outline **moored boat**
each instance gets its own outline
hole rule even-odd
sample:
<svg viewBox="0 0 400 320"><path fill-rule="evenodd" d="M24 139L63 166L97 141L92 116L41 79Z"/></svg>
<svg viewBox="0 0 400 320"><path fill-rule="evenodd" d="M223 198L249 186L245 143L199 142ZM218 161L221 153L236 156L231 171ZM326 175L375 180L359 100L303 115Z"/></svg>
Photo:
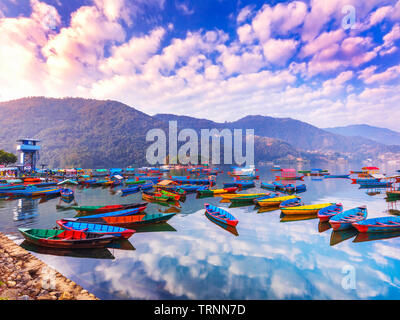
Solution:
<svg viewBox="0 0 400 320"><path fill-rule="evenodd" d="M104 247L119 237L109 235L100 235L95 233L91 233L79 231L75 231L51 229L37 229L20 228L18 229L26 240L40 246L59 248L89 248Z"/></svg>
<svg viewBox="0 0 400 320"><path fill-rule="evenodd" d="M140 212L141 211L142 211L146 208L147 204L145 201L141 203L119 204L115 205L91 206L73 206L69 207L79 212L94 213L92 214L99 213L104 213L122 210L124 210L136 208L141 208Z"/></svg>
<svg viewBox="0 0 400 320"><path fill-rule="evenodd" d="M285 215L292 214L302 214L306 215L317 214L320 209L324 208L333 204L334 203L324 203L320 204L316 204L299 206L290 206L281 208L282 213L287 214Z"/></svg>
<svg viewBox="0 0 400 320"><path fill-rule="evenodd" d="M389 216L387 217L381 217L368 219L352 223L352 226L356 228L360 232L371 232L375 233L386 232L395 232L400 231L400 216Z"/></svg>
<svg viewBox="0 0 400 320"><path fill-rule="evenodd" d="M222 199L227 200L232 200L230 199L246 196L255 196L253 197L257 198L269 195L271 193L263 193L245 194L228 193L224 194L221 194Z"/></svg>
<svg viewBox="0 0 400 320"><path fill-rule="evenodd" d="M114 226L98 224L94 224L83 222L79 222L67 219L63 219L61 220L57 220L56 222L59 226L65 230L75 231L79 231L93 233L105 235L110 235L126 239L130 238L135 232L135 230L118 227Z"/></svg>
<svg viewBox="0 0 400 320"><path fill-rule="evenodd" d="M71 221L76 221L92 223L109 225L121 227L125 228L138 227L149 224L166 222L177 213L157 213L155 214L138 214L123 216L106 216L98 218L90 216L78 218L71 219Z"/></svg>
<svg viewBox="0 0 400 320"><path fill-rule="evenodd" d="M341 213L337 214L330 218L329 222L334 230L343 230L345 229L352 228L352 223L354 222L358 222L366 219L367 215L367 210L366 206L361 206L348 210L344 211Z"/></svg>
<svg viewBox="0 0 400 320"><path fill-rule="evenodd" d="M340 213L343 212L343 205L341 204L331 204L333 205L329 206L323 208L318 211L317 215L321 222L327 221L332 217L335 215Z"/></svg>
<svg viewBox="0 0 400 320"><path fill-rule="evenodd" d="M283 201L299 197L296 195L289 195L287 196L283 196L270 198L262 199L256 199L254 200L255 204L256 204L262 207L275 206L279 206Z"/></svg>
<svg viewBox="0 0 400 320"><path fill-rule="evenodd" d="M227 225L235 227L238 224L238 220L231 214L227 211L221 208L205 203L206 214L208 218L209 218L214 221Z"/></svg>

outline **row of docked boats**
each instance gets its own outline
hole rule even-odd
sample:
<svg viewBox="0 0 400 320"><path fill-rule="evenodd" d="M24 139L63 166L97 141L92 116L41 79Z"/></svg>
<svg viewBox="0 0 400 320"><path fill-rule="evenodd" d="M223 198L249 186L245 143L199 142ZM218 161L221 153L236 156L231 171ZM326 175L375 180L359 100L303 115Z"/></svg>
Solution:
<svg viewBox="0 0 400 320"><path fill-rule="evenodd" d="M154 170L138 173L135 179L125 178L122 184L129 187L121 190L121 194L138 191L142 191L142 198L147 202L115 205L93 206L69 206L79 213L73 218L58 219L56 223L59 229L32 229L24 228L18 229L27 241L43 247L62 248L92 248L103 247L119 239L127 239L135 233L136 229L146 225L166 222L174 216L177 212L151 213L145 213L148 202L165 202L172 201L176 204L184 200L187 192L195 192L200 189L208 188L213 185L213 179L191 179L187 177L170 176L166 183L160 183L166 180L158 176L159 172ZM103 184L106 180L111 182L111 176L103 180L89 179L78 181L71 179L63 180L62 185L67 184L93 186L103 185L108 186L116 186L111 183ZM71 196L71 189L65 188L56 188L63 197L67 198ZM154 188L156 191L148 191Z"/></svg>
<svg viewBox="0 0 400 320"><path fill-rule="evenodd" d="M36 229L20 228L19 230L26 240L40 246L58 248L93 248L104 247L112 242L121 239L128 239L137 231L132 228L138 228L145 225L166 222L177 213L159 213L149 214L144 212L147 206L146 202L142 203L137 203L118 205L94 206L70 206L79 213L75 218L69 218L57 220L56 223L60 229Z"/></svg>

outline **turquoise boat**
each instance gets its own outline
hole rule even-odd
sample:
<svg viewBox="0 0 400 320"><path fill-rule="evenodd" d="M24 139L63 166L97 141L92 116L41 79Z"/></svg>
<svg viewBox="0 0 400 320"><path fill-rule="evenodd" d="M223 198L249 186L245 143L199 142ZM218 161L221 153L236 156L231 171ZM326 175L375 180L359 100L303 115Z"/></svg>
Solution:
<svg viewBox="0 0 400 320"><path fill-rule="evenodd" d="M354 222L353 221L352 226L356 228L360 232L370 232L374 233L389 232L395 232L400 231L400 216L389 216L387 217L382 217L367 219L362 221Z"/></svg>
<svg viewBox="0 0 400 320"><path fill-rule="evenodd" d="M352 223L356 223L360 221L365 220L367 216L367 210L366 206L361 206L343 212L335 215L334 216L330 218L329 222L334 230L342 230L352 228Z"/></svg>

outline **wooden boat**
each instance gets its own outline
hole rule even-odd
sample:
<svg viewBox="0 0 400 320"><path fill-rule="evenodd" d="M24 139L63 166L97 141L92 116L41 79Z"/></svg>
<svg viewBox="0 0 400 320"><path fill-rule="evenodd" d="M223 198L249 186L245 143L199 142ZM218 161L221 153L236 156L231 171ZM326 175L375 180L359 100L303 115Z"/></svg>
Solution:
<svg viewBox="0 0 400 320"><path fill-rule="evenodd" d="M160 190L160 194L169 198L169 200L178 201L181 199L181 196L178 194L164 190Z"/></svg>
<svg viewBox="0 0 400 320"><path fill-rule="evenodd" d="M134 185L145 184L146 182L146 180L129 180L125 181L125 184L128 185Z"/></svg>
<svg viewBox="0 0 400 320"><path fill-rule="evenodd" d="M35 244L47 247L68 248L91 248L104 247L117 238L117 237L109 235L101 235L94 233L88 233L80 231L59 230L53 229L37 229L20 228L18 229L26 240L31 242Z"/></svg>
<svg viewBox="0 0 400 320"><path fill-rule="evenodd" d="M400 217L396 216L390 216L386 217L381 217L368 219L352 223L352 226L356 228L360 232L375 232L373 233L382 232L395 232L400 231Z"/></svg>
<svg viewBox="0 0 400 320"><path fill-rule="evenodd" d="M303 180L304 176L296 176L290 177L280 176L276 176L276 179L277 181L282 180Z"/></svg>
<svg viewBox="0 0 400 320"><path fill-rule="evenodd" d="M162 194L161 193L151 192L143 192L142 195L142 199L148 201L159 201L166 202L170 200L170 197Z"/></svg>
<svg viewBox="0 0 400 320"><path fill-rule="evenodd" d="M153 188L154 184L152 183L148 183L146 184L140 185L140 190L144 191L145 190L149 190Z"/></svg>
<svg viewBox="0 0 400 320"><path fill-rule="evenodd" d="M141 188L140 187L139 185L135 185L135 186L127 188L122 189L119 191L123 194L134 193L139 192Z"/></svg>
<svg viewBox="0 0 400 320"><path fill-rule="evenodd" d="M233 187L237 187L241 189L250 188L255 187L255 185L254 181L233 181L235 182L223 183L223 187L226 188Z"/></svg>
<svg viewBox="0 0 400 320"><path fill-rule="evenodd" d="M82 213L89 213L93 214L100 213L104 213L123 210L138 208L139 208L139 212L140 212L146 209L147 203L143 202L141 203L119 204L115 205L97 206L71 206L70 208Z"/></svg>
<svg viewBox="0 0 400 320"><path fill-rule="evenodd" d="M65 199L70 199L74 197L74 191L68 188L61 188L60 191L61 197Z"/></svg>
<svg viewBox="0 0 400 320"><path fill-rule="evenodd" d="M234 227L238 224L238 220L235 217L225 210L221 208L205 203L206 215L209 218L214 221L228 225Z"/></svg>
<svg viewBox="0 0 400 320"><path fill-rule="evenodd" d="M242 196L231 198L230 200L232 204L249 203L254 203L254 200L260 198L260 194L251 194L249 195L245 194L240 195Z"/></svg>
<svg viewBox="0 0 400 320"><path fill-rule="evenodd" d="M282 213L286 214L284 215L294 214L309 215L314 214L316 215L320 209L324 208L333 204L334 203L321 203L323 204L318 204L299 206L290 206L282 208L281 209Z"/></svg>
<svg viewBox="0 0 400 320"><path fill-rule="evenodd" d="M230 199L246 196L255 196L253 197L257 198L269 195L271 193L263 193L245 194L227 193L225 194L221 194L222 199L227 200L232 200Z"/></svg>
<svg viewBox="0 0 400 320"><path fill-rule="evenodd" d="M33 197L38 196L55 195L59 195L60 193L60 189L58 188L39 188L32 186L28 186L30 187L27 187L23 190L13 190L6 192L7 195L12 196L20 196Z"/></svg>
<svg viewBox="0 0 400 320"><path fill-rule="evenodd" d="M341 204L334 204L321 209L320 209L317 214L320 221L323 222L327 221L332 217L335 215L340 213L343 212L343 205Z"/></svg>
<svg viewBox="0 0 400 320"><path fill-rule="evenodd" d="M352 179L352 184L359 184L363 183L366 184L370 184L375 182L379 182L381 180L378 178L352 178L351 181Z"/></svg>
<svg viewBox="0 0 400 320"><path fill-rule="evenodd" d="M261 183L261 188L274 191L279 190L277 189L278 187L278 183L273 182L274 183ZM280 183L279 183L280 185L284 185Z"/></svg>
<svg viewBox="0 0 400 320"><path fill-rule="evenodd" d="M238 187L227 187L229 188L217 189L211 189L197 190L197 193L201 195L215 195L229 193L235 193L238 189Z"/></svg>
<svg viewBox="0 0 400 320"><path fill-rule="evenodd" d="M296 197L284 201L280 203L279 207L282 208L284 208L298 206L305 205L302 202L300 197Z"/></svg>
<svg viewBox="0 0 400 320"><path fill-rule="evenodd" d="M350 174L344 174L342 175L326 175L325 178L341 178L348 179L350 178Z"/></svg>
<svg viewBox="0 0 400 320"><path fill-rule="evenodd" d="M392 186L393 182L381 181L373 181L369 182L359 182L360 187L365 188L388 188Z"/></svg>
<svg viewBox="0 0 400 320"><path fill-rule="evenodd" d="M161 223L167 221L177 213L171 213L165 214L157 213L155 214L139 214L123 216L109 216L98 218L92 218L92 216L83 217L79 218L75 218L71 221L87 222L90 223L103 224L121 227L125 228L138 227L149 224L157 223Z"/></svg>
<svg viewBox="0 0 400 320"><path fill-rule="evenodd" d="M294 195L290 195L286 196L276 197L264 199L256 199L254 200L255 204L256 204L262 207L273 206L279 206L283 201L295 198L298 198L298 196Z"/></svg>
<svg viewBox="0 0 400 320"><path fill-rule="evenodd" d="M352 228L352 223L354 222L358 222L366 219L367 215L367 209L365 206L362 206L347 210L334 216L330 218L329 222L334 230L342 230L350 228Z"/></svg>
<svg viewBox="0 0 400 320"><path fill-rule="evenodd" d="M186 191L179 189L173 190L169 190L159 189L158 191L165 195L175 195L177 198L178 199L174 201L179 201L184 202L186 199Z"/></svg>
<svg viewBox="0 0 400 320"><path fill-rule="evenodd" d="M98 218L112 216L126 216L128 215L141 214L143 210L144 212L145 207L136 207L138 208L133 208L122 210L113 211L109 212L85 215L80 214L80 215L76 216L82 217L83 216L87 217L89 216L92 218Z"/></svg>
<svg viewBox="0 0 400 320"><path fill-rule="evenodd" d="M66 230L75 231L79 231L93 233L105 235L110 235L126 239L130 238L136 230L129 229L113 226L108 225L94 224L83 222L70 221L69 219L63 219L61 220L57 220L56 222L62 229Z"/></svg>

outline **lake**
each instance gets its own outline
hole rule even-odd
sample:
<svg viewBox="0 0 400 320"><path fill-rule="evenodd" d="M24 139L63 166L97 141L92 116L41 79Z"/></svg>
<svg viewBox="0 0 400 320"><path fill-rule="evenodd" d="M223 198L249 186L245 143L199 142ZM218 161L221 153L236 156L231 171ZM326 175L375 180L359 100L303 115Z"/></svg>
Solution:
<svg viewBox="0 0 400 320"><path fill-rule="evenodd" d="M220 197L196 199L196 194L189 194L176 215L165 224L141 228L127 241L106 249L67 251L43 249L24 244L33 254L101 299L335 299L400 299L400 234L389 234L383 237L358 235L355 230L336 232L315 218L295 221L284 221L279 210L267 212L258 212L253 205L227 209L240 221L235 231L227 230L212 222L204 215L204 202L227 208L230 203L220 203ZM343 203L344 210L366 204L369 218L396 213L398 202L386 203L384 189L376 190L360 189L348 179L328 179L313 177L303 177L308 190L300 195L305 204L332 202ZM57 210L56 205L67 205L58 198L46 200L34 199L0 200L0 231L10 236L18 243L22 243L22 238L17 229L21 227L44 228L53 228L57 219L75 216L75 210ZM78 205L88 205L128 203L142 201L140 192L122 198L113 188L75 188L75 197ZM271 172L271 166L260 166L258 173L261 179L256 181L256 187L242 192L249 193L268 191L259 188L260 182L269 182L275 180L276 172ZM323 166L333 174L341 174L360 169L363 165L343 164ZM154 213L171 209L151 202L145 212ZM217 187L233 179L225 173L217 176ZM392 174L399 168L382 165L382 172Z"/></svg>

